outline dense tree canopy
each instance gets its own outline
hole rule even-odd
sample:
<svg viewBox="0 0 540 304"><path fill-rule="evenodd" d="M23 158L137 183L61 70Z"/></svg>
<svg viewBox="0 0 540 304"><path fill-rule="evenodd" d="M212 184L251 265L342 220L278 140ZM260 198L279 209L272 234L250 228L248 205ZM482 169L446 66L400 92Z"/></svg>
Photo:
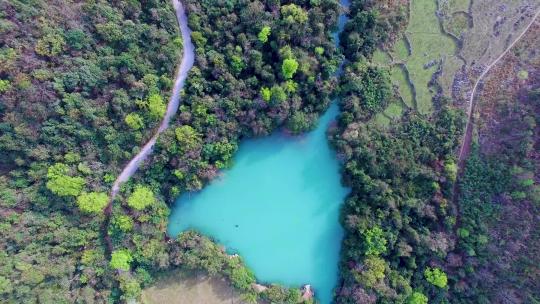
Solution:
<svg viewBox="0 0 540 304"><path fill-rule="evenodd" d="M130 1L86 1L67 4L61 1L0 1L0 214L1 239L0 244L0 303L111 303L120 299L121 290L117 289L117 278L105 251L102 227L106 216L87 216L101 213L107 204L112 183L122 167L150 137L158 122L151 114L151 110L159 117L170 90L175 69L180 57L181 41L173 8L169 1L153 0L142 3ZM131 217L129 221L119 217L114 222L125 231L145 220ZM156 103L161 112L151 109ZM162 234L156 223L154 230ZM154 205L153 210L162 210ZM152 101L149 96L162 103Z"/></svg>

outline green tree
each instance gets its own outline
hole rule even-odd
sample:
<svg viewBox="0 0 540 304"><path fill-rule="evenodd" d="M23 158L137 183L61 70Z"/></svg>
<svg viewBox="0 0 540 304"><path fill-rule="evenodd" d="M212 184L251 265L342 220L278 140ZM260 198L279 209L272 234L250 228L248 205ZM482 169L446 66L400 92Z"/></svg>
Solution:
<svg viewBox="0 0 540 304"><path fill-rule="evenodd" d="M294 93L296 92L298 88L298 84L292 80L287 80L285 83L285 91L290 94Z"/></svg>
<svg viewBox="0 0 540 304"><path fill-rule="evenodd" d="M424 274L425 277L428 282L440 288L443 288L447 286L447 276L445 272L438 268L431 268L429 267L425 269Z"/></svg>
<svg viewBox="0 0 540 304"><path fill-rule="evenodd" d="M57 34L51 34L46 35L37 41L35 48L35 52L41 56L52 57L57 55L61 53L65 45L65 40L61 35Z"/></svg>
<svg viewBox="0 0 540 304"><path fill-rule="evenodd" d="M272 104L279 104L283 102L287 99L287 95L286 93L281 86L277 85L274 85L271 90L271 100Z"/></svg>
<svg viewBox="0 0 540 304"><path fill-rule="evenodd" d="M107 193L99 192L92 192L88 193L84 192L77 197L77 205L83 212L88 213L95 213L93 214L101 213L105 207L108 203L108 197Z"/></svg>
<svg viewBox="0 0 540 304"><path fill-rule="evenodd" d="M298 134L305 131L309 130L311 126L311 123L309 118L304 112L300 111L295 111L288 121L287 126L288 129L294 134Z"/></svg>
<svg viewBox="0 0 540 304"><path fill-rule="evenodd" d="M250 289L252 284L256 282L254 274L246 267L242 265L238 265L237 267L233 267L231 271L230 277L232 282L235 287L245 290L249 290Z"/></svg>
<svg viewBox="0 0 540 304"><path fill-rule="evenodd" d="M283 75L286 79L290 79L293 77L297 70L299 65L295 58L289 58L287 59L285 59L282 64L282 71Z"/></svg>
<svg viewBox="0 0 540 304"><path fill-rule="evenodd" d="M428 304L428 300L427 296L420 292L416 291L414 291L408 299L407 302L407 304Z"/></svg>
<svg viewBox="0 0 540 304"><path fill-rule="evenodd" d="M155 203L156 199L152 190L146 186L141 185L137 185L132 193L127 200L127 204L132 208L138 210L142 210L151 205Z"/></svg>
<svg viewBox="0 0 540 304"><path fill-rule="evenodd" d="M124 232L128 232L132 230L133 228L133 221L131 217L121 214L123 215L117 215L113 217L112 221L113 225L117 227Z"/></svg>
<svg viewBox="0 0 540 304"><path fill-rule="evenodd" d="M199 148L202 142L201 136L195 129L188 125L183 125L175 129L176 140L177 139L180 145L180 149L183 151L187 151Z"/></svg>
<svg viewBox="0 0 540 304"><path fill-rule="evenodd" d="M449 160L445 162L444 167L444 171L447 177L452 181L456 181L458 169L457 165L454 160Z"/></svg>
<svg viewBox="0 0 540 304"><path fill-rule="evenodd" d="M261 87L260 93L264 101L269 102L271 100L272 92L271 94L271 89L267 87L263 87L262 89Z"/></svg>
<svg viewBox="0 0 540 304"><path fill-rule="evenodd" d="M194 31L191 33L191 37L196 47L203 47L206 45L207 41L207 40L200 31Z"/></svg>
<svg viewBox="0 0 540 304"><path fill-rule="evenodd" d="M0 276L0 295L3 294L11 293L13 289L13 287L10 280L3 276Z"/></svg>
<svg viewBox="0 0 540 304"><path fill-rule="evenodd" d="M271 34L271 28L268 26L264 26L261 30L258 35L258 40L263 43L266 43L268 40L269 35Z"/></svg>
<svg viewBox="0 0 540 304"><path fill-rule="evenodd" d="M130 263L134 260L133 259L129 250L125 249L120 249L122 250L117 250L113 251L111 255L111 259L109 264L113 269L120 270L129 271L130 267Z"/></svg>
<svg viewBox="0 0 540 304"><path fill-rule="evenodd" d="M366 285L366 287L373 287L378 282L383 279L384 279L385 275L386 264L384 260L376 256L369 256L364 259L364 270L360 273L355 275L356 280L360 283Z"/></svg>
<svg viewBox="0 0 540 304"><path fill-rule="evenodd" d="M85 33L80 29L70 29L66 34L66 39L68 44L71 48L75 50L79 50L83 49L86 44L88 43L88 39Z"/></svg>
<svg viewBox="0 0 540 304"><path fill-rule="evenodd" d="M286 23L291 24L298 23L302 24L308 21L308 15L306 11L297 5L295 4L289 4L281 7L281 12L283 16Z"/></svg>
<svg viewBox="0 0 540 304"><path fill-rule="evenodd" d="M127 115L124 120L129 127L134 130L138 130L142 128L144 126L144 122L142 118L139 114L135 113L131 113Z"/></svg>
<svg viewBox="0 0 540 304"><path fill-rule="evenodd" d="M325 50L324 49L323 47L315 47L315 53L321 56L323 55Z"/></svg>
<svg viewBox="0 0 540 304"><path fill-rule="evenodd" d="M0 93L3 93L7 91L11 88L11 84L9 80L6 80L0 79Z"/></svg>
<svg viewBox="0 0 540 304"><path fill-rule="evenodd" d="M166 106L162 98L159 94L151 94L148 98L147 104L150 115L153 119L157 120L162 118L166 111Z"/></svg>
<svg viewBox="0 0 540 304"><path fill-rule="evenodd" d="M365 255L379 255L385 253L387 249L386 247L387 241L384 236L384 231L380 227L376 226L374 228L368 229L363 232L364 237L366 246L366 250Z"/></svg>
<svg viewBox="0 0 540 304"><path fill-rule="evenodd" d="M141 292L141 288L140 283L136 280L138 279L134 278L127 274L123 274L120 276L119 283L120 288L122 291L122 299L127 300L128 303L130 299L131 300L136 299L140 296Z"/></svg>
<svg viewBox="0 0 540 304"><path fill-rule="evenodd" d="M245 64L240 56L236 55L232 55L231 58L230 64L231 64L232 73L237 75L245 68Z"/></svg>
<svg viewBox="0 0 540 304"><path fill-rule="evenodd" d="M47 178L48 180L46 186L50 191L59 196L75 196L79 195L83 188L86 183L84 179L80 177L72 177L68 175L69 171L69 167L62 163L56 163L56 164L48 168Z"/></svg>

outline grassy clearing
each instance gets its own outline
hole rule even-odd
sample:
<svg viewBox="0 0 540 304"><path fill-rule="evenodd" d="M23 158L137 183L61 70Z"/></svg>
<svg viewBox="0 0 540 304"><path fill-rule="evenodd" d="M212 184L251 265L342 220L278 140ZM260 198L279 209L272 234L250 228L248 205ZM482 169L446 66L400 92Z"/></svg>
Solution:
<svg viewBox="0 0 540 304"><path fill-rule="evenodd" d="M454 56L457 48L453 39L443 33L438 19L436 15L437 7L435 0L426 0L424 1L412 1L410 5L411 12L411 16L408 27L406 31L406 35L410 44L412 53L405 62L405 67L409 73L409 77L415 89L417 110L423 114L429 114L432 110L432 99L435 91L428 86L434 74L440 67L440 63L448 61L447 58ZM403 52L398 45L393 53ZM443 70L448 67L442 66Z"/></svg>
<svg viewBox="0 0 540 304"><path fill-rule="evenodd" d="M385 52L379 49L377 49L374 53L372 59L372 63L373 63L380 66L387 66L391 65L392 61L392 58Z"/></svg>
<svg viewBox="0 0 540 304"><path fill-rule="evenodd" d="M388 106L384 112L385 115L390 118L394 120L400 118L403 114L403 106L399 103L395 102L397 103L392 103Z"/></svg>
<svg viewBox="0 0 540 304"><path fill-rule="evenodd" d="M164 303L177 304L190 304L195 303L218 304L243 303L240 297L226 280L218 278L211 278L202 273L196 272L179 271L168 272L160 276L153 285L143 290L142 297L142 303L147 304L160 304Z"/></svg>
<svg viewBox="0 0 540 304"><path fill-rule="evenodd" d="M438 79L438 82L442 89L445 94L449 97L453 95L451 93L455 75L461 67L465 64L462 59L457 57L453 56L451 57L447 57L445 61L444 60L444 65L441 73Z"/></svg>
<svg viewBox="0 0 540 304"><path fill-rule="evenodd" d="M504 10L500 10L501 5L493 5L493 1L472 1L470 13L473 20L473 26L465 33L461 53L462 57L466 58L469 68L473 63L476 66L488 65L494 60L504 51L507 46L508 42L517 37L531 20L531 16L530 12L537 10L540 6L540 2L527 0L513 0L511 1L504 1ZM524 11L523 7L530 7ZM537 45L533 48L538 49Z"/></svg>
<svg viewBox="0 0 540 304"><path fill-rule="evenodd" d="M382 113L378 113L372 120L372 122L376 125L380 127L384 127L385 128L389 126L391 122L391 120L383 114Z"/></svg>
<svg viewBox="0 0 540 304"><path fill-rule="evenodd" d="M413 90L410 83L408 79L407 72L403 66L395 65L397 66L392 67L390 75L393 85L397 86L400 95L404 103L410 108L415 108L414 103L414 99Z"/></svg>

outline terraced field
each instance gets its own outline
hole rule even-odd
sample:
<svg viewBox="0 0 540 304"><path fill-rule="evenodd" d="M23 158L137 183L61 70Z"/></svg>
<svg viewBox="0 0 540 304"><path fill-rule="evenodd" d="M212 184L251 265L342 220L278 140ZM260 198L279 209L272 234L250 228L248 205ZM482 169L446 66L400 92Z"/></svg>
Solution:
<svg viewBox="0 0 540 304"><path fill-rule="evenodd" d="M458 50L455 37L453 38L444 31L437 15L438 5L436 0L411 1L409 8L409 24L402 38L395 43L392 49L387 51L379 50L374 54L373 63L389 68L392 82L401 98L402 102L390 104L387 110L375 119L378 124L387 124L393 119L399 118L403 112L404 108L414 109L423 114L430 114L433 109L433 97L439 92L450 97L455 72L465 63L456 56ZM463 8L468 6L468 1L459 0L448 4L454 10L459 11Z"/></svg>

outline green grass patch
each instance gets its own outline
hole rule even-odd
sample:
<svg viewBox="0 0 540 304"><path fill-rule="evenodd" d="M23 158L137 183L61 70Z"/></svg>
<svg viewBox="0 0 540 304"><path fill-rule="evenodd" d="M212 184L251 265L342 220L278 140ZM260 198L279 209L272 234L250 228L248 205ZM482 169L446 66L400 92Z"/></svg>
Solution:
<svg viewBox="0 0 540 304"><path fill-rule="evenodd" d="M391 120L383 114L382 113L378 113L372 120L372 122L376 125L380 127L384 127L385 128L389 126L391 122Z"/></svg>
<svg viewBox="0 0 540 304"><path fill-rule="evenodd" d="M414 99L413 90L409 81L405 68L401 66L397 65L391 68L390 75L393 85L397 86L400 95L404 103L410 108L414 108Z"/></svg>
<svg viewBox="0 0 540 304"><path fill-rule="evenodd" d="M449 0L447 1L448 5L448 9L451 14L457 12L468 12L470 4L470 0Z"/></svg>
<svg viewBox="0 0 540 304"><path fill-rule="evenodd" d="M391 57L385 52L379 49L377 49L373 54L372 61L371 59L372 63L373 63L380 66L387 66L391 65L392 61Z"/></svg>
<svg viewBox="0 0 540 304"><path fill-rule="evenodd" d="M464 64L463 60L457 57L454 56L445 58L444 64L441 75L439 77L438 82L441 86L444 94L449 97L451 97L452 87L454 81L454 77L457 72Z"/></svg>
<svg viewBox="0 0 540 304"><path fill-rule="evenodd" d="M390 104L389 105L384 112L385 115L390 118L394 120L398 119L399 118L403 115L403 106L399 103L395 102Z"/></svg>
<svg viewBox="0 0 540 304"><path fill-rule="evenodd" d="M415 89L417 110L423 114L429 114L432 110L432 100L435 90L427 86L433 78L433 74L440 68L440 62L455 55L457 47L454 40L441 31L441 27L438 19L436 15L437 7L435 0L427 0L423 1L411 1L411 18L406 33L412 52L405 63L406 68L409 73L409 78ZM393 52L403 54L402 46L396 45ZM407 105L411 104L404 100Z"/></svg>
<svg viewBox="0 0 540 304"><path fill-rule="evenodd" d="M408 43L405 38L404 36L403 38L399 39L394 46L392 53L396 60L404 62L405 61L406 61L410 54L409 55L409 50Z"/></svg>

